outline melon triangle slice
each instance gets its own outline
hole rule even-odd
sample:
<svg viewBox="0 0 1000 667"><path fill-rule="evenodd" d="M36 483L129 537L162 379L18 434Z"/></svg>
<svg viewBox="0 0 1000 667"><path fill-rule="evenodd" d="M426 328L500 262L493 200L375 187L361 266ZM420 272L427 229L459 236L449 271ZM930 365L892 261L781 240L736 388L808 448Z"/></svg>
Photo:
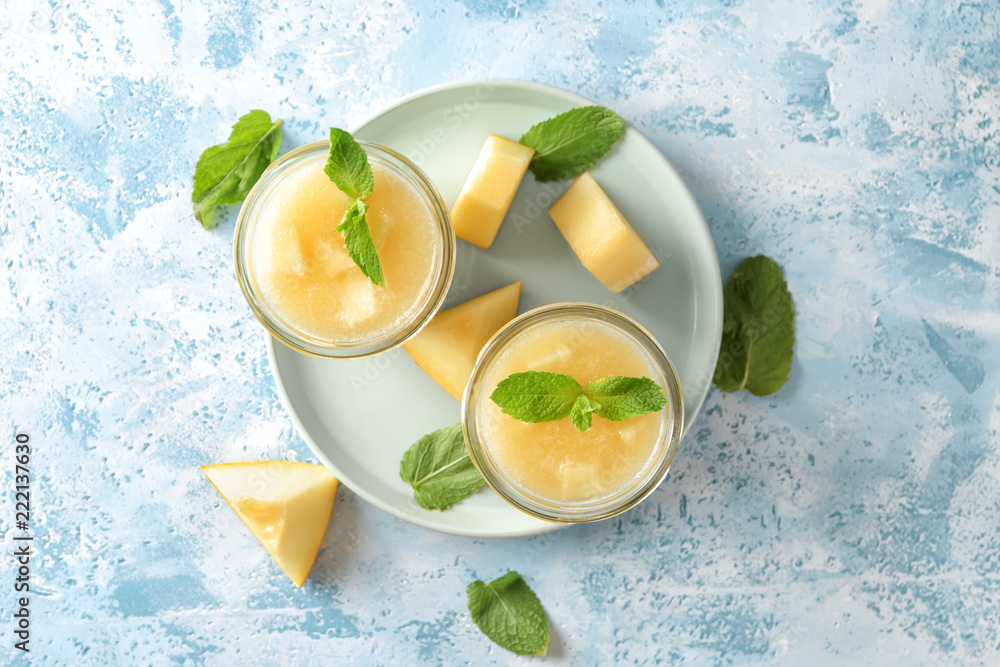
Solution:
<svg viewBox="0 0 1000 667"><path fill-rule="evenodd" d="M336 477L323 465L283 461L260 461L207 465L200 468L232 509L295 584L301 588L312 568L327 528L339 483Z"/></svg>
<svg viewBox="0 0 1000 667"><path fill-rule="evenodd" d="M517 313L521 284L517 282L438 313L417 336L405 344L404 348L418 365L456 399L460 400L474 368L479 353L489 339L505 324L515 317Z"/></svg>

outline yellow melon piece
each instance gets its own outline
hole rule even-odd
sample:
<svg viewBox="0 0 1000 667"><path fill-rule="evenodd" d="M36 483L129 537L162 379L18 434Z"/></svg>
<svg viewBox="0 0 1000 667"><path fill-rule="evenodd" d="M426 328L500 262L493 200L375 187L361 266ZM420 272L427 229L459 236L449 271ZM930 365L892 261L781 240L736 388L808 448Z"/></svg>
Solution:
<svg viewBox="0 0 1000 667"><path fill-rule="evenodd" d="M489 339L505 324L516 316L521 284L517 282L438 313L416 337L403 346L419 366L457 400L462 400L462 395L471 376L478 354Z"/></svg>
<svg viewBox="0 0 1000 667"><path fill-rule="evenodd" d="M451 217L456 236L484 248L488 248L492 243L505 216L534 153L534 149L502 137L490 134L477 158L467 179L451 211Z"/></svg>
<svg viewBox="0 0 1000 667"><path fill-rule="evenodd" d="M325 466L307 463L280 461L259 461L205 465L201 469L232 509L295 584L301 587L312 568L328 525L339 481Z"/></svg>
<svg viewBox="0 0 1000 667"><path fill-rule="evenodd" d="M559 200L550 208L549 213L564 236L585 267L609 289L614 293L618 293L658 268L659 264L647 246L588 172L581 175Z"/></svg>
<svg viewBox="0 0 1000 667"><path fill-rule="evenodd" d="M596 463L567 463L559 466L558 474L562 477L562 485L563 497L570 499L584 499L593 497L606 487L601 481L601 476Z"/></svg>

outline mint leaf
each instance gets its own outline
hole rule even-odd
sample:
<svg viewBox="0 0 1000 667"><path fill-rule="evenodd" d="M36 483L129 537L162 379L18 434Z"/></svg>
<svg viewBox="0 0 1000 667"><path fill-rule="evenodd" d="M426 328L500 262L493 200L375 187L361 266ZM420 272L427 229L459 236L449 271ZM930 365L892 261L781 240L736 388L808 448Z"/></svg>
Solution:
<svg viewBox="0 0 1000 667"><path fill-rule="evenodd" d="M549 638L549 627L545 612L538 598L517 572L512 571L487 584L478 579L467 587L468 605L473 621L486 636L501 647L520 655L546 655Z"/></svg>
<svg viewBox="0 0 1000 667"><path fill-rule="evenodd" d="M534 423L560 420L568 416L576 428L582 432L592 427L592 412L608 420L623 420L662 409L667 402L660 385L648 378L610 376L591 382L585 390L572 376L540 371L528 371L513 374L499 383L490 397L504 413L522 421Z"/></svg>
<svg viewBox="0 0 1000 667"><path fill-rule="evenodd" d="M347 250L351 258L360 269L374 284L384 287L385 283L383 274L366 216L367 205L362 199L356 199L348 207L341 222L335 229L342 232Z"/></svg>
<svg viewBox="0 0 1000 667"><path fill-rule="evenodd" d="M575 402L582 391L581 385L569 375L537 371L528 371L513 374L500 382L490 397L501 409L504 413L522 421L534 423L559 420L569 416Z"/></svg>
<svg viewBox="0 0 1000 667"><path fill-rule="evenodd" d="M591 400L585 395L580 395L577 399L572 408L570 415L571 420L574 425L579 431L583 432L592 427L592 414L599 406L599 404Z"/></svg>
<svg viewBox="0 0 1000 667"><path fill-rule="evenodd" d="M422 507L430 510L443 510L475 493L485 482L469 457L460 423L433 432L423 437L411 446L403 456L400 466L401 479L414 488L414 500Z"/></svg>
<svg viewBox="0 0 1000 667"><path fill-rule="evenodd" d="M644 378L616 376L609 376L592 382L587 387L586 394L596 405L594 411L600 417L611 420L623 420L662 409L666 403L666 399L659 384L648 378Z"/></svg>
<svg viewBox="0 0 1000 667"><path fill-rule="evenodd" d="M794 304L780 267L765 255L744 259L730 277L724 289L724 319L719 358L713 379L714 384L724 391L731 392L746 389L758 396L774 393L786 382L791 365L794 343Z"/></svg>
<svg viewBox="0 0 1000 667"><path fill-rule="evenodd" d="M375 285L385 287L384 276L366 217L367 205L362 199L372 194L374 186L374 176L365 151L348 132L335 128L330 129L330 152L324 171L333 183L349 197L353 199L336 229L342 232L347 250L352 260Z"/></svg>
<svg viewBox="0 0 1000 667"><path fill-rule="evenodd" d="M575 108L534 125L522 136L519 143L536 149L529 166L538 181L543 182L577 177L589 169L610 150L623 134L625 121L612 111L600 106L588 106Z"/></svg>
<svg viewBox="0 0 1000 667"><path fill-rule="evenodd" d="M212 146L202 152L196 165L193 181L192 203L195 217L207 229L214 227L213 214L214 206L241 203L264 171L274 161L280 148L282 120L272 121L268 113L261 110L253 110L239 119L233 126L229 138L225 143Z"/></svg>
<svg viewBox="0 0 1000 667"><path fill-rule="evenodd" d="M353 199L365 198L371 195L374 185L373 173L364 148L360 146L348 132L337 128L330 128L330 153L324 170L330 179L340 190Z"/></svg>

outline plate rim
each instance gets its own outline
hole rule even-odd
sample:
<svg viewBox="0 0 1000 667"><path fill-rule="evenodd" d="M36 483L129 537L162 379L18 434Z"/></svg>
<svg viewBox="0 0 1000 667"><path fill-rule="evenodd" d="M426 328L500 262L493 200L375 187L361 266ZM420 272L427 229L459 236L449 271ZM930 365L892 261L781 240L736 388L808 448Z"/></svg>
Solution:
<svg viewBox="0 0 1000 667"><path fill-rule="evenodd" d="M543 534L568 527L568 524L547 523L541 522L533 528L492 533L441 525L401 511L394 505L353 484L323 452L303 425L286 391L284 380L278 369L274 337L268 334L266 340L269 369L280 400L298 433L321 462L354 493L392 516L418 526L446 534L483 539L517 538ZM448 91L483 85L516 89L555 96L579 105L594 105L599 103L586 97L549 84L526 80L507 78L475 78L437 84L420 89L405 95L353 125L351 132L355 134L382 117L412 102ZM683 188L683 194L696 213L702 230L712 245L714 261L711 266L717 288L716 320L720 323L717 336L721 342L722 302L722 284L718 253L703 213L687 184L671 162L651 140L631 124L626 123L626 132L634 133L635 138L660 155L666 168L671 171ZM687 416L682 433L682 439L700 412L711 386L710 385ZM711 362L717 364L718 348Z"/></svg>

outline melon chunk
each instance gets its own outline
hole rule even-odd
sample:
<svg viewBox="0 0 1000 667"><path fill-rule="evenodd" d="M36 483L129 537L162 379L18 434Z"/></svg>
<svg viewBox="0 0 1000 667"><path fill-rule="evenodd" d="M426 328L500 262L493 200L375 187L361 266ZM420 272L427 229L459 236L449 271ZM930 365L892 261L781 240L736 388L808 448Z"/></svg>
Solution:
<svg viewBox="0 0 1000 667"><path fill-rule="evenodd" d="M585 267L611 291L618 293L658 268L659 263L642 240L589 173L583 174L549 210L550 215Z"/></svg>
<svg viewBox="0 0 1000 667"><path fill-rule="evenodd" d="M534 153L534 149L502 137L490 134L477 158L467 179L451 211L451 217L456 236L483 248L488 248L492 243L505 216Z"/></svg>
<svg viewBox="0 0 1000 667"><path fill-rule="evenodd" d="M227 503L295 584L301 588L312 568L327 528L339 483L336 477L323 465L283 461L259 461L208 465L202 466L202 470Z"/></svg>
<svg viewBox="0 0 1000 667"><path fill-rule="evenodd" d="M603 489L597 464L575 463L565 463L559 466L558 473L562 479L563 496L568 499L585 499L599 494Z"/></svg>
<svg viewBox="0 0 1000 667"><path fill-rule="evenodd" d="M464 390L471 376L479 353L488 340L505 324L516 316L521 284L517 282L438 313L418 335L405 344L404 348L421 368L455 398L461 401Z"/></svg>

